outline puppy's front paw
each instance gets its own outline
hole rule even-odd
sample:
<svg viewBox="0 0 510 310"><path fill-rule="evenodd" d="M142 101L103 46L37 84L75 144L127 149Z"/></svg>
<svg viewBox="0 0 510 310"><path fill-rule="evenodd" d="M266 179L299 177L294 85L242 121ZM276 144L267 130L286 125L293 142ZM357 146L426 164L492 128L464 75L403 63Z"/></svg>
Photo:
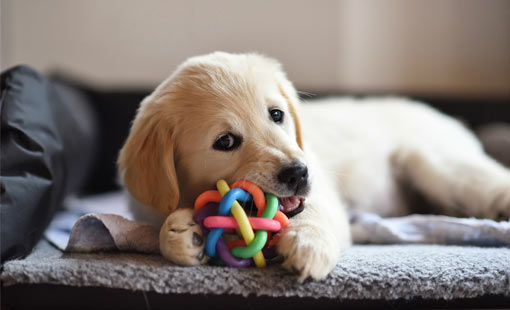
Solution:
<svg viewBox="0 0 510 310"><path fill-rule="evenodd" d="M285 257L283 267L299 274L298 280L302 282L308 278L312 278L318 280L325 278L333 269L336 265L338 261L340 250L337 237L330 232L316 224L293 222L282 234L277 246L278 252Z"/></svg>
<svg viewBox="0 0 510 310"><path fill-rule="evenodd" d="M488 217L498 221L510 221L510 183L509 181L507 188L501 191L492 202L488 211L487 214Z"/></svg>
<svg viewBox="0 0 510 310"><path fill-rule="evenodd" d="M168 216L161 228L159 237L160 245L160 251L163 256L172 262L179 265L186 266L200 265L206 263L208 259L204 252L205 241L199 226L193 220L193 209L178 209Z"/></svg>

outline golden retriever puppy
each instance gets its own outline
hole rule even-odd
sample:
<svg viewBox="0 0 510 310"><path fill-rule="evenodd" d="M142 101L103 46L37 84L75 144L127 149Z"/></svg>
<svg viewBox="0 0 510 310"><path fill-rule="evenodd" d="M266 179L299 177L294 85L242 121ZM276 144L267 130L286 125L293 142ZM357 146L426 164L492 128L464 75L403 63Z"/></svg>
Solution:
<svg viewBox="0 0 510 310"><path fill-rule="evenodd" d="M183 265L203 264L206 260L203 254L204 240L189 211L197 195L213 186L219 178L231 183L240 179L250 180L279 198L284 212L292 214L304 210L291 218L291 225L282 232L277 248L284 258L283 267L299 273L299 280L324 278L335 266L342 250L348 247L351 240L346 208L374 212L386 216L407 214L408 208L400 183L405 182L442 207L443 213L487 217L507 216L510 212L510 172L485 155L476 139L458 122L418 103L396 98L356 100L347 98L326 100L301 105L296 91L277 61L257 54L231 54L219 52L188 59L141 104L127 140L120 153L118 164L123 183L134 198L133 208L138 219L161 224L160 245L162 254L175 263Z"/></svg>

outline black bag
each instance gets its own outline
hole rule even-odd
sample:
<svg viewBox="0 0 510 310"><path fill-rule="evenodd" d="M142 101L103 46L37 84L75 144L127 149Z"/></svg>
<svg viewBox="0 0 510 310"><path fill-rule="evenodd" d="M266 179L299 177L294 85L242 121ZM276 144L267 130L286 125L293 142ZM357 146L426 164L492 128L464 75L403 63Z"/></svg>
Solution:
<svg viewBox="0 0 510 310"><path fill-rule="evenodd" d="M66 195L78 189L85 181L93 163L97 141L96 118L86 98L76 90L62 84L54 83L27 66L19 66L2 73L0 91L1 151L0 181L1 199L0 215L1 221L1 257L2 263L7 260L26 256L41 237L45 229L60 206Z"/></svg>

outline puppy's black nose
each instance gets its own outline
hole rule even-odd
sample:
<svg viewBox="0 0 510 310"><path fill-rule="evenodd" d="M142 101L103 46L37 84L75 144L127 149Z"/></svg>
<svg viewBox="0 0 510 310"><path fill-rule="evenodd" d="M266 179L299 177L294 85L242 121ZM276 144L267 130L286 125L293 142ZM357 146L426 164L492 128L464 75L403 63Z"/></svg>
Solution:
<svg viewBox="0 0 510 310"><path fill-rule="evenodd" d="M304 163L300 162L295 162L283 167L280 171L277 176L278 180L281 184L285 184L291 191L298 192L302 188L306 187L308 182L308 171L307 167Z"/></svg>

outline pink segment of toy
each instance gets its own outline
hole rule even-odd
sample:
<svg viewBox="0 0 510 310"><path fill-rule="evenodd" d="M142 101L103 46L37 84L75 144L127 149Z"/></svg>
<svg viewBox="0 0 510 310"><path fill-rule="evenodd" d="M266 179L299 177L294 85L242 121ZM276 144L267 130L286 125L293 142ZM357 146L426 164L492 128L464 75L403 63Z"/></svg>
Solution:
<svg viewBox="0 0 510 310"><path fill-rule="evenodd" d="M239 226L235 219L236 218L225 216L210 216L204 219L204 226L210 229L213 228L238 228ZM262 218L255 218L251 217L247 219L254 230L265 230L273 232L277 232L281 229L281 225L278 221L270 219Z"/></svg>

